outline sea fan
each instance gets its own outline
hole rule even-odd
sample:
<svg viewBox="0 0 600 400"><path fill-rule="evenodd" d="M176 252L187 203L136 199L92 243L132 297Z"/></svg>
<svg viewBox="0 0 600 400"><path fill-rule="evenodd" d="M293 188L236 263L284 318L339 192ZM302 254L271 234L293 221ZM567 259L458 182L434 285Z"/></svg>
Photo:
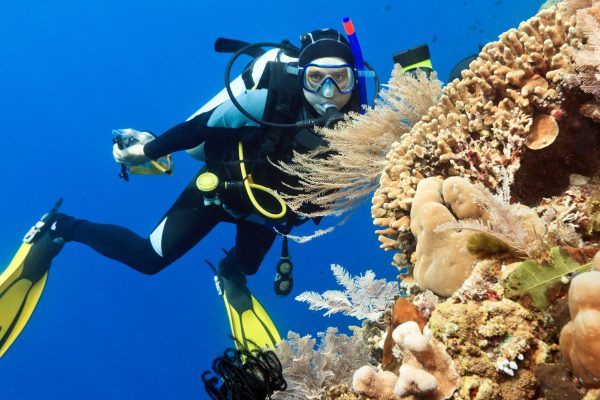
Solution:
<svg viewBox="0 0 600 400"><path fill-rule="evenodd" d="M437 80L435 72L429 76L420 70L413 74L403 73L399 65L394 70L388 85L379 94L374 108L369 108L366 114L351 113L333 129L322 128L318 132L328 144L306 153L295 152L291 163L283 162L274 164L287 174L297 178L298 182L297 186L290 186L291 193L279 193L290 208L302 215L310 217L329 216L341 216L369 200L379 183L380 176L387 162L385 157L394 142L398 141L437 102L442 92L442 82Z"/></svg>
<svg viewBox="0 0 600 400"><path fill-rule="evenodd" d="M328 309L323 316L328 316L338 312L361 319L378 320L386 309L393 304L395 298L400 295L397 282L388 282L384 279L376 280L373 271L367 270L364 275L353 277L340 265L332 264L331 269L338 283L345 287L345 291L333 290L326 291L322 294L312 291L304 292L297 296L296 300L309 303L309 309L314 310Z"/></svg>
<svg viewBox="0 0 600 400"><path fill-rule="evenodd" d="M489 236L506 245L511 252L522 258L536 258L545 247L543 237L545 232L537 232L535 226L531 226L531 210L520 204L509 204L506 190L501 191L498 195L494 195L482 185L477 185L478 190L475 201L487 213L486 222L480 219L474 220L464 220L442 224L435 228L436 233L451 229L461 229L472 230Z"/></svg>
<svg viewBox="0 0 600 400"><path fill-rule="evenodd" d="M309 335L302 337L298 334L290 331L287 339L282 341L276 349L276 353L281 362L283 369L283 375L288 385L286 391L274 393L273 399L290 400L321 399L330 387L345 383L350 383L355 370L373 361L360 331L355 331L353 335L338 334L337 328L330 327L327 331L319 333L320 343L315 351L316 340Z"/></svg>

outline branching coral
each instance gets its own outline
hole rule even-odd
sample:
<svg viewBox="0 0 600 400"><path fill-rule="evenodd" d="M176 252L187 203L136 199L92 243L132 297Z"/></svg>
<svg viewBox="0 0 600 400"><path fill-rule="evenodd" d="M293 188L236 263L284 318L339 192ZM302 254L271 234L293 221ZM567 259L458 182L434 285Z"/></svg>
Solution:
<svg viewBox="0 0 600 400"><path fill-rule="evenodd" d="M379 233L383 249L400 250L393 259L396 265L407 265L415 242L409 233L410 220L409 215L419 181L426 177L441 176L462 176L491 188L497 187L506 173L511 179L514 199L528 205L537 205L542 198L562 194L569 186L569 176L573 173L591 176L598 172L600 165L600 137L597 125L580 111L580 106L593 98L582 92L574 76L575 68L568 49L580 49L586 36L575 27L575 17L566 11L565 4L540 11L536 16L501 35L499 41L486 45L468 70L462 71L462 80L455 80L445 87L441 99L403 138L393 145L387 156L388 162L380 181L381 185L373 198L372 212L375 224L381 226ZM556 168L556 160L560 160L560 168Z"/></svg>
<svg viewBox="0 0 600 400"><path fill-rule="evenodd" d="M395 342L399 345L403 352L402 366L400 367L398 376L388 371L377 372L372 366L363 366L354 374L353 387L356 391L371 398L380 400L395 399L404 399L408 400L422 398L434 400L449 399L457 388L460 378L456 371L452 360L445 351L444 346L433 337L426 327L422 333L417 322L411 321L400 325L394 330L393 337Z"/></svg>
<svg viewBox="0 0 600 400"><path fill-rule="evenodd" d="M416 322L421 330L425 328L426 321L424 317L417 309L414 304L404 298L400 297L396 301L392 309L391 319L384 342L383 351L383 356L381 362L383 370L391 370L394 358L392 349L395 343L393 337L393 333L396 328L397 327L405 322L412 321Z"/></svg>
<svg viewBox="0 0 600 400"><path fill-rule="evenodd" d="M278 166L287 173L298 177L301 191L291 196L282 195L289 206L300 213L309 216L339 215L352 209L365 200L373 193L378 184L379 177L386 164L385 155L393 142L399 140L427 111L440 96L442 83L433 77L429 78L421 71L415 76L408 74L402 74L401 69L396 66L386 90L382 91L373 109L369 109L365 115L351 114L347 120L338 124L334 129L322 129L318 131L329 144L306 154L295 153L292 163ZM309 212L303 205L317 205L317 210L312 206Z"/></svg>

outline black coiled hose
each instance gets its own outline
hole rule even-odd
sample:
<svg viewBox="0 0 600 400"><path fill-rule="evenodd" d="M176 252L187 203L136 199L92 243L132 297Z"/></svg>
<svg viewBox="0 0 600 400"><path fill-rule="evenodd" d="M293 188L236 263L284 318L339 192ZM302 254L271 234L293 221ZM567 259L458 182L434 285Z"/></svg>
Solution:
<svg viewBox="0 0 600 400"><path fill-rule="evenodd" d="M202 376L206 391L213 400L259 400L270 399L274 391L282 391L287 388L287 384L283 376L281 364L276 354L270 350L265 351L258 349L249 350L245 348L236 349L227 348L222 356L216 358L213 362L212 371L205 371Z"/></svg>

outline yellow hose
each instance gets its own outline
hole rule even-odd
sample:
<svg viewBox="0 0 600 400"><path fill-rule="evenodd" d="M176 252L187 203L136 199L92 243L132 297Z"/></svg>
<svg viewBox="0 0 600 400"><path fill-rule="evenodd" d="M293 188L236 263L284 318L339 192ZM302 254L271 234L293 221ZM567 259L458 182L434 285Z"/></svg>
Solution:
<svg viewBox="0 0 600 400"><path fill-rule="evenodd" d="M262 215L272 219L278 219L283 217L287 211L287 207L285 203L277 193L270 188L251 182L251 176L248 176L246 172L243 154L243 147L241 141L238 145L241 174L245 189L252 204ZM281 206L281 211L276 214L269 212L260 205L254 196L252 190L255 189L265 192L274 198Z"/></svg>

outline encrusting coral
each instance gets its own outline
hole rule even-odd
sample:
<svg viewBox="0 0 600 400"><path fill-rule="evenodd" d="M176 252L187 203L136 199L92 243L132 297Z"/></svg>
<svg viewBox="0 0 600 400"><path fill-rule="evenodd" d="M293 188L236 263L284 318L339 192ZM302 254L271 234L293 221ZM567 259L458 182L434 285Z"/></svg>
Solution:
<svg viewBox="0 0 600 400"><path fill-rule="evenodd" d="M481 302L469 301L457 304L455 299L449 299L436 308L429 322L429 326L434 336L444 344L448 353L454 361L457 371L462 378L459 393L471 393L485 389L489 396L477 398L490 399L519 400L532 398L536 392L535 366L552 360L553 349L542 341L547 338L541 321L532 313L519 304L510 300L504 299L497 301L486 300ZM468 400L472 397L462 397Z"/></svg>
<svg viewBox="0 0 600 400"><path fill-rule="evenodd" d="M462 74L462 80L455 80L447 85L439 102L400 140L394 144L387 156L388 164L381 177L380 186L373 198L372 214L384 249L400 251L394 257L395 266L409 265L409 257L414 249L414 240L410 234L410 212L413 205L418 182L427 177L461 176L494 189L507 176L511 184L514 199L530 206L537 206L543 197L562 196L569 187L571 174L594 176L600 168L600 139L596 122L580 109L585 104L597 104L593 96L582 91L571 54L584 46L588 39L582 29L577 29L575 16L562 4L539 12L536 16L501 35L499 41L486 45L478 56ZM589 7L596 4L588 0L584 6ZM560 168L555 166L560 159Z"/></svg>
<svg viewBox="0 0 600 400"><path fill-rule="evenodd" d="M562 329L560 337L560 348L567 365L586 387L600 388L600 253L594 259L594 270L580 274L572 279L568 295L568 301L571 317L571 321Z"/></svg>
<svg viewBox="0 0 600 400"><path fill-rule="evenodd" d="M445 350L443 345L433 337L426 327L422 332L416 321L409 321L398 326L393 333L394 340L401 349L403 355L402 364L397 375L389 371L378 371L370 365L363 366L355 372L353 380L353 387L355 391L372 399L383 400L403 399L408 400L423 398L434 400L441 400L450 398L458 386L460 378L454 367L454 363Z"/></svg>

